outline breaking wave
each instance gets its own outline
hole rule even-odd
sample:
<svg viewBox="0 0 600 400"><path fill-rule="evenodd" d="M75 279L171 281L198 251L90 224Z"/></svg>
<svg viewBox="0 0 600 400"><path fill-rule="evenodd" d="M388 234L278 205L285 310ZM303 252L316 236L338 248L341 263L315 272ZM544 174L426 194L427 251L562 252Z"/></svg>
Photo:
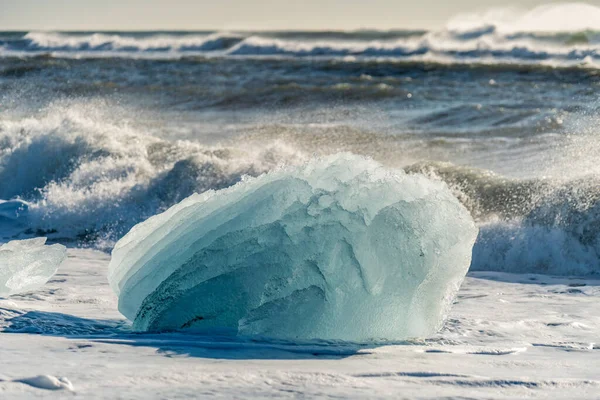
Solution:
<svg viewBox="0 0 600 400"><path fill-rule="evenodd" d="M164 58L179 58L197 55L225 57L237 56L252 57L301 57L354 58L388 58L406 61L421 61L447 63L520 64L598 67L600 60L600 7L575 3L539 7L528 11L496 10L481 14L465 15L453 18L444 29L426 32L401 31L311 32L286 32L122 33L85 33L31 32L22 35L0 34L0 56L50 55L56 57L101 57Z"/></svg>
<svg viewBox="0 0 600 400"><path fill-rule="evenodd" d="M224 188L236 183L245 175L255 176L273 169L284 163L291 164L304 161L311 149L302 149L288 141L240 139L230 146L208 146L186 141L169 141L151 136L116 119L114 106L97 101L84 104L64 102L53 104L36 117L1 120L0 128L0 198L11 201L0 202L0 222L9 221L20 226L20 236L43 234L57 241L108 249L135 224L162 211L193 193ZM570 275L600 274L600 180L596 174L560 180L506 178L487 171L445 163L420 162L405 168L410 173L421 173L446 182L471 213L481 229L474 250L471 269ZM384 154L389 142L381 142L382 149L371 152ZM347 135L339 135L336 140L343 141Z"/></svg>
<svg viewBox="0 0 600 400"><path fill-rule="evenodd" d="M544 61L558 65L592 64L600 58L600 33L561 34L552 36L503 34L490 27L484 31L460 32L445 31L428 33L422 36L380 41L358 41L304 40L284 39L255 35L244 37L217 33L205 36L194 35L135 37L116 35L95 34L84 36L55 33L30 33L17 43L4 44L2 53L9 55L20 52L28 54L52 53L56 56L96 57L101 56L165 58L199 54L229 56L261 57L268 56L307 57L380 57L407 60L423 60L435 62L530 63Z"/></svg>
<svg viewBox="0 0 600 400"><path fill-rule="evenodd" d="M381 57L440 62L459 62L504 63L508 62L521 63L529 63L545 61L556 65L593 64L600 59L600 44L582 44L574 46L552 43L535 43L531 38L508 38L492 33L474 39L462 40L453 35L442 36L434 34L413 41L365 43L337 43L331 42L309 43L257 37L250 37L239 43L228 51L229 55L258 56L285 56L302 57L313 56L344 57L348 56L361 57Z"/></svg>
<svg viewBox="0 0 600 400"><path fill-rule="evenodd" d="M505 178L488 171L442 163L419 163L408 168L409 172L422 173L432 178L445 181L478 222L480 233L473 251L471 270L488 270L519 273L536 273L562 275L600 275L600 176L593 174L564 181L541 179L522 180Z"/></svg>
<svg viewBox="0 0 600 400"><path fill-rule="evenodd" d="M134 225L182 200L193 193L220 189L233 185L245 175L258 175L276 167L284 161L293 162L303 156L279 143L258 147L209 147L186 141L168 141L146 135L126 125L111 121L111 114L104 105L93 102L89 104L52 105L41 116L12 121L0 120L0 198L16 200L2 204L0 219L11 215L31 233L43 233L55 240L93 245L102 248L108 248Z"/></svg>
<svg viewBox="0 0 600 400"><path fill-rule="evenodd" d="M481 12L462 14L454 17L448 22L447 28L454 31L471 31L492 27L496 30L509 34L517 34L526 32L547 34L571 32L600 31L600 7L585 3L561 3L538 6L528 10L516 8L496 8Z"/></svg>
<svg viewBox="0 0 600 400"><path fill-rule="evenodd" d="M136 35L95 33L91 34L74 34L47 32L30 32L18 41L11 43L13 49L30 51L95 52L101 51L110 52L173 52L208 51L223 50L239 42L243 37L238 35L225 33L203 34L140 34Z"/></svg>

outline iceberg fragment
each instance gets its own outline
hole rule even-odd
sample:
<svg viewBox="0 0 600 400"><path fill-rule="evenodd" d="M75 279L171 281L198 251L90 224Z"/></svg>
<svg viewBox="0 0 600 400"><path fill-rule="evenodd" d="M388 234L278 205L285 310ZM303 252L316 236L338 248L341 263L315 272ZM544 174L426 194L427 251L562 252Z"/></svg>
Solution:
<svg viewBox="0 0 600 400"><path fill-rule="evenodd" d="M230 188L193 195L180 203L136 226L115 245L109 269L109 282L119 297L119 310L132 321L137 331L161 331L187 328L205 332L260 335L290 339L333 339L357 341L376 339L395 340L432 334L439 328L468 269L477 230L468 212L451 193L444 183L431 181L423 176L385 169L375 161L344 153L312 161L300 167L286 167L258 177L246 179Z"/></svg>
<svg viewBox="0 0 600 400"><path fill-rule="evenodd" d="M66 257L66 248L59 244L45 246L46 238L37 238L33 239L12 241L0 246L0 296L6 296L29 291L37 289L46 283L56 272L60 265Z"/></svg>

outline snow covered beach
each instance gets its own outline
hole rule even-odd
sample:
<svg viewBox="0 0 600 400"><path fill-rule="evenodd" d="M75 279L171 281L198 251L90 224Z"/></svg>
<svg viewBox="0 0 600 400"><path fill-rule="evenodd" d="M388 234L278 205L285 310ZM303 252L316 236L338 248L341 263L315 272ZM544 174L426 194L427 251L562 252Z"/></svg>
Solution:
<svg viewBox="0 0 600 400"><path fill-rule="evenodd" d="M130 334L128 322L117 312L117 300L106 279L109 256L94 250L71 249L57 275L41 290L0 301L0 352L2 359L1 398L20 399L43 398L125 398L129 399L206 397L239 398L343 397L348 398L515 398L552 399L597 398L600 387L598 332L600 328L600 280L537 275L518 275L489 272L470 273L462 287L445 328L442 332L427 340L379 346L363 346L344 343L296 343L193 336L182 334ZM50 392L40 380L26 381L41 375L66 378L74 387Z"/></svg>

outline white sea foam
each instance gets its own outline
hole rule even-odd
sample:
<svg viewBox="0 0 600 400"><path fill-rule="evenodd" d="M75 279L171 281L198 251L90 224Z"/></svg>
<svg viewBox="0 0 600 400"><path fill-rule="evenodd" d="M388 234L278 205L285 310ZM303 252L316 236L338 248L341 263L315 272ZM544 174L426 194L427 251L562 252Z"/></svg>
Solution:
<svg viewBox="0 0 600 400"><path fill-rule="evenodd" d="M181 34L177 35L159 34L139 35L92 33L94 34L71 34L52 32L29 32L24 38L27 42L28 48L33 50L56 51L125 51L133 52L142 51L205 51L218 50L226 46L227 40L234 40L239 36L225 32L214 34Z"/></svg>
<svg viewBox="0 0 600 400"><path fill-rule="evenodd" d="M195 192L227 187L239 181L244 174L257 175L273 168L284 161L290 162L303 158L302 154L282 144L277 143L261 147L247 146L243 148L209 147L186 141L169 141L146 135L113 117L114 109L101 102L67 102L53 105L37 116L14 121L4 120L0 122L0 180L4 183L0 188L0 198L7 199L20 198L28 201L27 215L21 215L19 219L35 229L54 231L61 237L97 241L106 235L108 245L136 223L168 207Z"/></svg>
<svg viewBox="0 0 600 400"><path fill-rule="evenodd" d="M339 57L344 56L375 57L395 58L407 60L452 63L516 63L533 64L537 63L552 64L557 66L582 65L594 66L600 58L600 44L581 44L566 46L562 43L539 42L531 38L509 38L503 35L492 33L468 39L462 38L451 32L433 32L419 39L358 43L320 41L316 43L255 37L247 38L226 52L231 55L256 56L292 56L296 57L317 56Z"/></svg>
<svg viewBox="0 0 600 400"><path fill-rule="evenodd" d="M461 14L454 17L447 24L448 30L463 31L470 31L487 27L493 27L504 33L522 33L526 32L555 33L591 31L600 31L600 7L586 3L559 3L538 6L528 10L514 7L510 8L496 8L483 12Z"/></svg>

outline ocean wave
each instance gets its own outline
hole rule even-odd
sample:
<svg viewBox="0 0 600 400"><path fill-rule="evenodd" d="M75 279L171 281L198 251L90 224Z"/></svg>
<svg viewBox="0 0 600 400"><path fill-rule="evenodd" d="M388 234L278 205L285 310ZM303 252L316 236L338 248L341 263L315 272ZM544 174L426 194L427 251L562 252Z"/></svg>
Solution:
<svg viewBox="0 0 600 400"><path fill-rule="evenodd" d="M221 33L207 34L141 34L136 35L95 33L91 34L74 34L47 32L29 32L22 39L6 43L9 49L16 50L39 52L126 52L130 53L143 52L201 52L227 49L243 39L242 36L225 32Z"/></svg>
<svg viewBox="0 0 600 400"><path fill-rule="evenodd" d="M146 135L124 124L112 122L111 113L101 101L85 104L63 104L50 106L41 116L0 123L0 198L23 200L28 211L17 221L33 232L49 232L50 237L57 240L108 248L134 225L182 200L193 193L220 189L233 185L246 175L254 176L275 168L278 164L303 157L298 153L279 143L259 147L209 147L186 141L167 141Z"/></svg>
<svg viewBox="0 0 600 400"><path fill-rule="evenodd" d="M230 56L260 57L271 56L302 57L330 57L393 58L407 60L421 60L447 62L470 62L474 60L485 62L499 61L510 62L536 62L543 61L592 63L600 59L600 40L590 39L595 36L590 33L577 33L567 36L563 34L549 37L529 34L501 34L492 29L465 33L450 31L431 32L419 37L411 36L394 40L303 40L254 35L248 36L225 33L218 33L207 35L166 35L158 34L140 37L117 34L110 35L99 33L85 35L33 32L26 35L20 40L6 43L2 46L4 55L52 53L56 56L94 57L100 56L161 58L208 54L225 57Z"/></svg>
<svg viewBox="0 0 600 400"><path fill-rule="evenodd" d="M358 59L391 59L405 61L476 64L515 64L548 65L558 67L580 66L598 68L600 62L600 6L570 4L540 7L527 11L504 10L453 18L444 29L422 32L406 31L304 32L249 32L161 33L82 33L32 32L22 35L0 35L0 56L38 56L44 54L55 57L76 58L117 57L124 58L179 59L193 56L220 57L322 57L352 61Z"/></svg>
<svg viewBox="0 0 600 400"><path fill-rule="evenodd" d="M483 62L535 62L544 61L562 63L577 62L590 65L600 59L600 43L586 43L572 44L538 41L525 37L499 35L493 32L477 37L465 39L465 33L458 34L450 32L430 33L421 38L395 41L377 42L330 42L324 41L313 43L267 38L255 36L244 39L226 52L230 55L245 56L339 57L375 57L454 62L466 62L476 60Z"/></svg>
<svg viewBox="0 0 600 400"><path fill-rule="evenodd" d="M541 5L528 10L517 8L493 8L483 12L460 14L451 18L447 25L447 29L454 31L474 31L492 27L496 30L506 33L540 33L547 34L571 32L600 31L600 7L591 4L574 2L576 3L564 3Z"/></svg>
<svg viewBox="0 0 600 400"><path fill-rule="evenodd" d="M447 183L459 199L470 211L480 226L480 233L474 248L471 270L564 275L600 275L600 178L595 174L564 181L545 179L518 180L499 176L489 171L443 163L419 163L407 168L409 172L420 173Z"/></svg>
<svg viewBox="0 0 600 400"><path fill-rule="evenodd" d="M302 144L289 135L262 133L259 138L238 137L235 142L224 146L208 146L186 141L171 141L146 134L141 129L121 121L127 110L117 110L115 105L100 101L66 101L55 103L37 115L25 118L3 118L0 122L0 198L11 201L1 203L0 222L21 226L20 236L44 234L53 240L109 250L117 240L134 225L180 201L193 193L230 187L247 175L256 176L282 165L302 162L318 147L323 154L350 150L379 157L391 166L410 160L410 156L418 156L403 139L384 134L379 141L373 133L348 130L327 133L326 139L299 134L306 142ZM561 179L513 179L484 170L447 163L420 162L404 168L410 173L418 173L446 182L481 227L479 237L475 245L471 269L570 275L600 275L600 180L595 173Z"/></svg>

